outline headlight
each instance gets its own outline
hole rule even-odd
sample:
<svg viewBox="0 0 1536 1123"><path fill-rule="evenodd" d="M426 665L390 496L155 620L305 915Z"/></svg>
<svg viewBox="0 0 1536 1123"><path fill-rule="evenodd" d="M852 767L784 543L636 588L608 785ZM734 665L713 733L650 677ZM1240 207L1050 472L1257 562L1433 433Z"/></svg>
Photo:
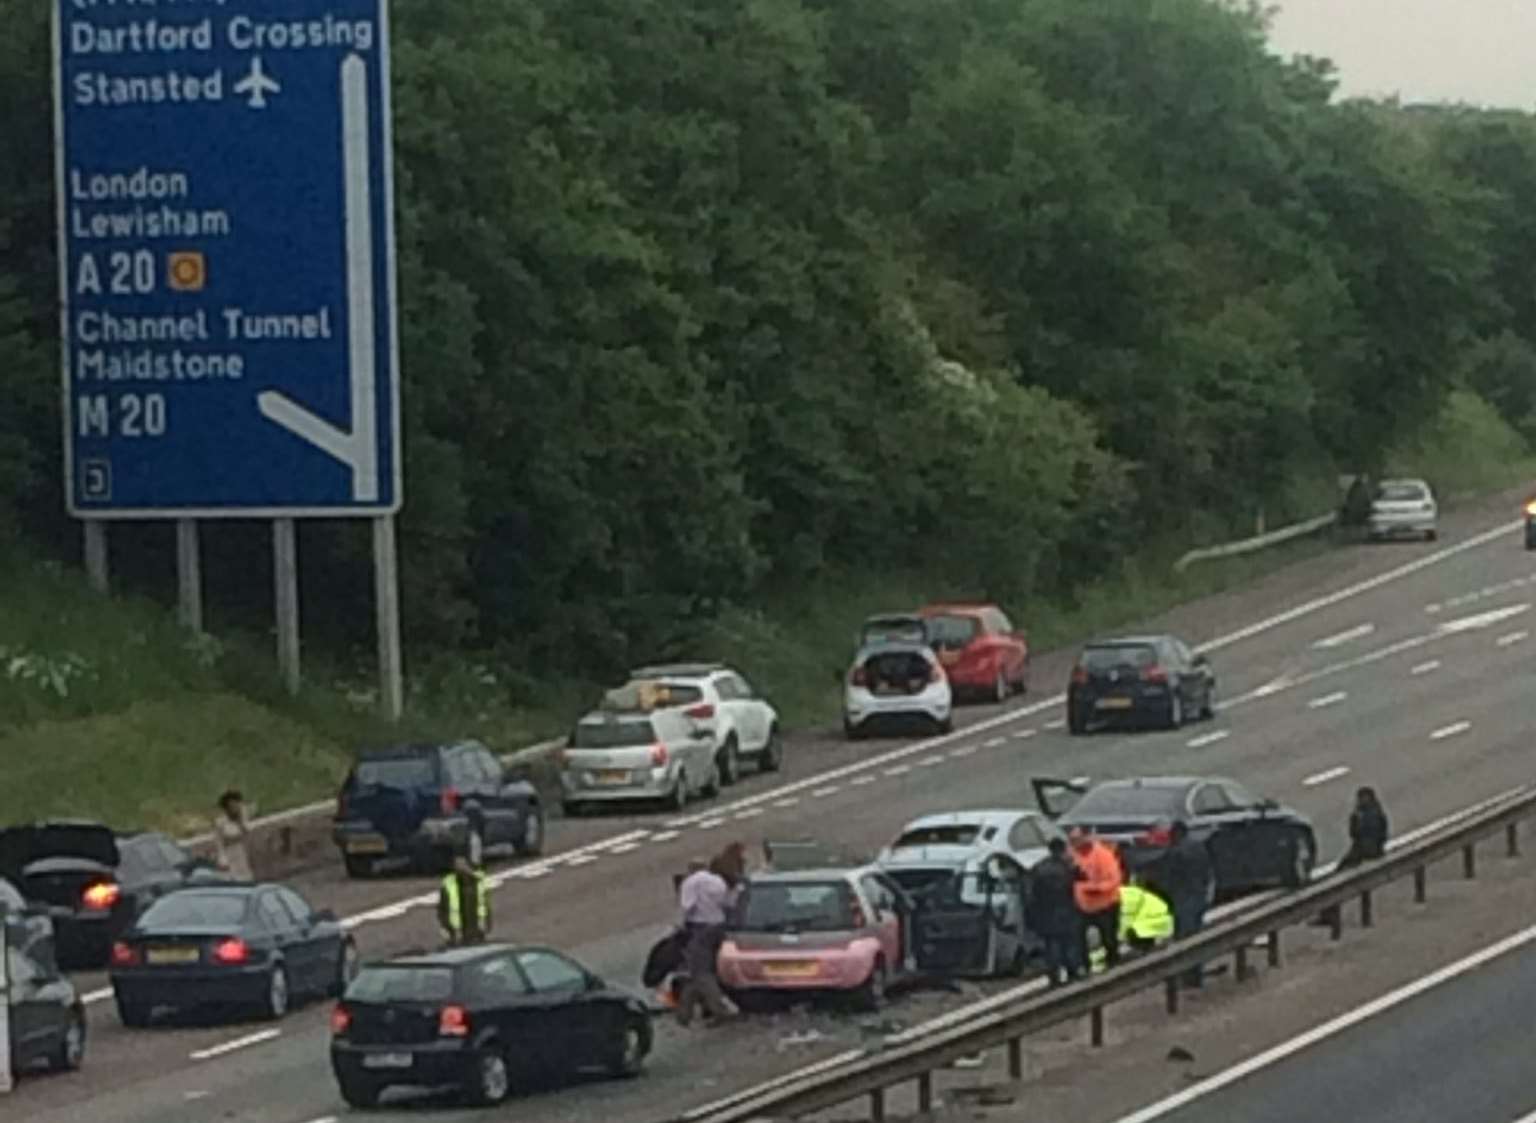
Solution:
<svg viewBox="0 0 1536 1123"><path fill-rule="evenodd" d="M1536 498L1526 503L1524 510L1527 516L1536 517Z"/></svg>

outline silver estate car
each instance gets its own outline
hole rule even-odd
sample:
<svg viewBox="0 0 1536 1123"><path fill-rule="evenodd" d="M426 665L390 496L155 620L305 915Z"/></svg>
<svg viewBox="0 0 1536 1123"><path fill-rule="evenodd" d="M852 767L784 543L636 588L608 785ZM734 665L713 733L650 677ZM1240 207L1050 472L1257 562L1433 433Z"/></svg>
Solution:
<svg viewBox="0 0 1536 1123"><path fill-rule="evenodd" d="M1367 520L1367 531L1370 539L1375 540L1401 536L1420 538L1432 541L1437 538L1437 503L1428 483L1420 479L1390 479L1381 482L1372 500Z"/></svg>
<svg viewBox="0 0 1536 1123"><path fill-rule="evenodd" d="M594 711L579 720L559 757L563 807L567 815L576 815L597 803L660 801L673 810L681 809L696 795L715 796L721 781L714 746L714 729L676 709L658 709L649 713Z"/></svg>

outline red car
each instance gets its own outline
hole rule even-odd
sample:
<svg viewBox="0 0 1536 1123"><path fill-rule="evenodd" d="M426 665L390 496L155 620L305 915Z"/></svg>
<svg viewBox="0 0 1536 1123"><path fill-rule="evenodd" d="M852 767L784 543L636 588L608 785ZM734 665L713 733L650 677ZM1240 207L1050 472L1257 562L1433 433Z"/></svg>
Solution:
<svg viewBox="0 0 1536 1123"><path fill-rule="evenodd" d="M1028 687L1029 652L1025 634L1016 628L998 606L987 604L941 604L924 607L919 613L926 625L929 646L935 650L955 692L982 696L1003 703L1013 692L1023 693Z"/></svg>

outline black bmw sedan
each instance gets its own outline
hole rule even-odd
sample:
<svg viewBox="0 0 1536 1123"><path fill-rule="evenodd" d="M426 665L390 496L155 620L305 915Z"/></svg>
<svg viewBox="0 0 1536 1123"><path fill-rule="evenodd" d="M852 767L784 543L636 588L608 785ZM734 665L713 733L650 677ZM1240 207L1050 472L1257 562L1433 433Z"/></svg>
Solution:
<svg viewBox="0 0 1536 1123"><path fill-rule="evenodd" d="M502 1102L522 1079L538 1074L599 1070L620 1078L640 1074L653 1041L649 1012L640 998L610 986L569 957L548 948L487 945L367 964L332 1013L331 1063L343 1098L354 1107L372 1107L387 1087L459 1088L474 1103L486 1107Z"/></svg>
<svg viewBox="0 0 1536 1123"><path fill-rule="evenodd" d="M315 911L298 893L282 885L262 883L180 889L159 898L112 947L109 972L120 1018L126 1026L146 1025L157 1008L240 1007L274 1019L284 1017L294 997L339 994L356 972L357 954L351 938L330 911Z"/></svg>
<svg viewBox="0 0 1536 1123"><path fill-rule="evenodd" d="M1148 723L1174 730L1192 720L1209 720L1215 713L1216 677L1205 656L1193 652L1182 640L1168 634L1103 640L1086 645L1074 666L1067 692L1067 723L1071 735L1083 734L1096 725L1112 723Z"/></svg>

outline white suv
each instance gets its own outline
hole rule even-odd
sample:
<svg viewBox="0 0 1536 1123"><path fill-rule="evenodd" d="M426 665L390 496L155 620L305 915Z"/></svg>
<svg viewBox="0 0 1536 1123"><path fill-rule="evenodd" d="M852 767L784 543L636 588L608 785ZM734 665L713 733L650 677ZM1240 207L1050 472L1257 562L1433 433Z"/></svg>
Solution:
<svg viewBox="0 0 1536 1123"><path fill-rule="evenodd" d="M777 771L782 764L783 750L777 711L757 695L742 674L723 664L675 664L640 667L632 671L629 683L604 695L603 709L629 711L681 708L685 715L712 732L720 784L731 785L739 778L742 759L752 759L761 772Z"/></svg>

